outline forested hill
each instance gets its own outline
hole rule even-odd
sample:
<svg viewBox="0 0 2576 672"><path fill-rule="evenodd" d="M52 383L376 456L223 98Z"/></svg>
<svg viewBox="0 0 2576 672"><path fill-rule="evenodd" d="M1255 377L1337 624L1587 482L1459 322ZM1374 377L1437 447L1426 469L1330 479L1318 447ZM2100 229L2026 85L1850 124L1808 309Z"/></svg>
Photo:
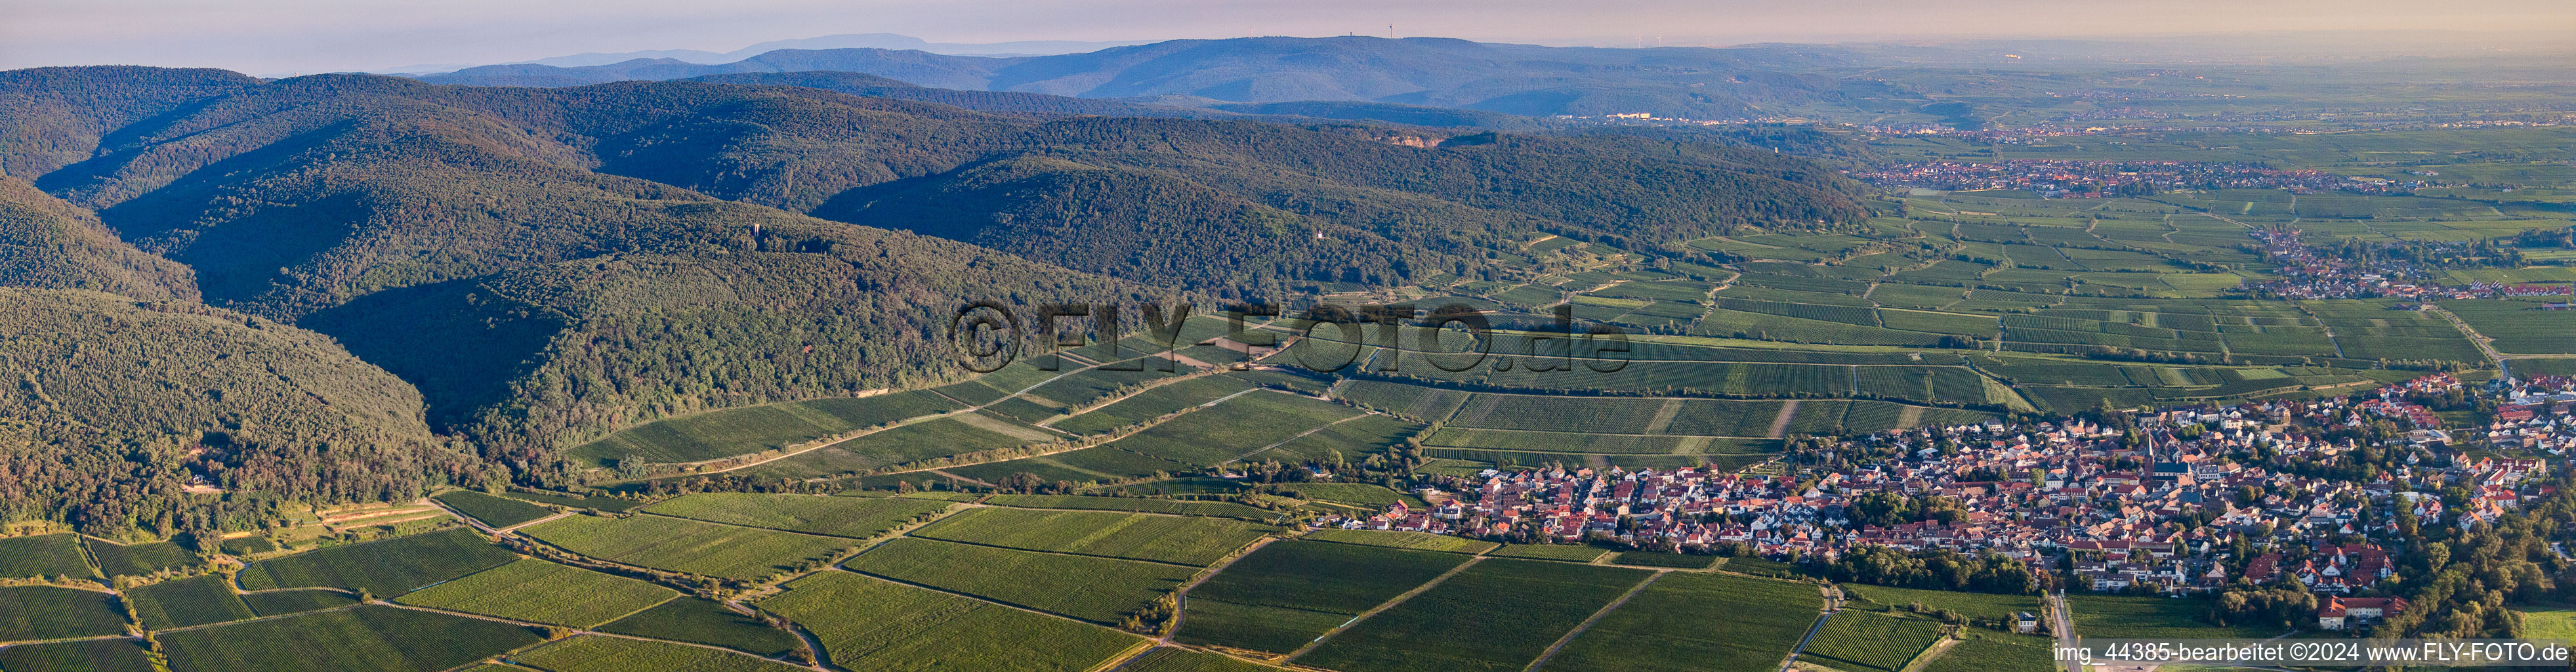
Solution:
<svg viewBox="0 0 2576 672"><path fill-rule="evenodd" d="M777 50L732 63L704 65L668 59L639 59L613 64L566 68L527 64L484 66L422 77L438 83L509 86L568 86L626 80L664 80L730 73L769 73L826 70L869 73L928 87L1037 93L1094 98L1182 95L1236 102L1363 101L1468 109L1536 116L1650 111L1667 117L1722 118L1751 116L1761 106L1837 99L1880 84L1864 80L1846 82L1814 73L1820 68L1853 63L1850 53L1834 48L1772 46L1729 48L1560 48L1433 38L1392 39L1348 36L1324 38L1259 37L1216 40L1177 40L1076 54L1024 57L949 56L918 51L875 49Z"/></svg>
<svg viewBox="0 0 2576 672"><path fill-rule="evenodd" d="M9 381L8 393L0 395L0 514L13 520L54 518L103 532L132 527L163 534L179 529L210 529L219 517L236 529L254 526L274 502L381 501L417 497L433 482L478 480L487 473L481 462L433 435L423 421L421 396L411 386L311 331L192 303L148 302L92 291L0 287L0 378ZM239 493L220 506L182 494L194 476Z"/></svg>
<svg viewBox="0 0 2576 672"><path fill-rule="evenodd" d="M57 324L134 310L140 299L269 334L301 334L274 346L399 377L392 402L352 404L322 394L332 414L387 407L408 429L381 441L412 487L489 475L412 447L453 441L532 482L559 480L557 449L626 425L688 411L919 385L962 375L938 339L945 317L971 298L1021 303L1172 296L1177 291L1274 297L1329 281L1397 282L1424 274L1472 272L1490 250L1548 232L1670 240L1746 224L1848 223L1863 217L1847 182L1828 169L1768 151L1666 140L1472 135L1357 125L997 113L803 87L693 82L629 82L557 89L444 86L385 76L326 75L265 82L219 71L55 67L0 74L0 286L95 288L127 299L74 301L20 318L88 353L124 348ZM63 478L136 489L163 476L113 476L119 463L163 458L116 447L185 440L207 414L253 422L221 431L255 439L268 427L322 425L160 405L126 409L145 425L66 427L29 409L79 407L104 386L45 387L53 400L0 414L56 427L31 440L92 446ZM374 471L308 473L294 497L403 496ZM193 366L218 380L248 373L204 362L231 345L128 359L146 370ZM313 451L362 439L324 432L246 446ZM79 358L16 358L24 378L58 377ZM255 390L267 380L202 388Z"/></svg>
<svg viewBox="0 0 2576 672"><path fill-rule="evenodd" d="M14 177L0 176L0 277L19 286L90 289L150 300L195 300L198 294L193 275L186 266L140 252L118 239L88 211L63 202Z"/></svg>

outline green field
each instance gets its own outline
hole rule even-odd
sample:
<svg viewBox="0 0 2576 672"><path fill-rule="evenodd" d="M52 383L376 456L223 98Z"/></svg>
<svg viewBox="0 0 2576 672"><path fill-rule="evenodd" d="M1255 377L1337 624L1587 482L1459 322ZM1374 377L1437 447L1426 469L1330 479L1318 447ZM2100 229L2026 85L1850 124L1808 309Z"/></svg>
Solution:
<svg viewBox="0 0 2576 672"><path fill-rule="evenodd" d="M457 490L434 496L435 501L494 528L506 528L553 515L553 510L518 500L467 490Z"/></svg>
<svg viewBox="0 0 2576 672"><path fill-rule="evenodd" d="M280 590L241 594L241 599L257 616L268 617L349 606L359 603L354 596L334 590L317 588Z"/></svg>
<svg viewBox="0 0 2576 672"><path fill-rule="evenodd" d="M1054 423L1051 427L1079 434L1095 434L1150 421L1161 416L1209 402L1253 387L1249 382L1229 376L1211 375L1161 385L1118 401Z"/></svg>
<svg viewBox="0 0 2576 672"><path fill-rule="evenodd" d="M106 593L49 586L0 587L0 642L11 642L122 634L126 621L115 605L115 597Z"/></svg>
<svg viewBox="0 0 2576 672"><path fill-rule="evenodd" d="M173 672L230 672L250 669L265 672L334 672L364 670L390 672L432 672L453 668L543 640L535 629L486 620L378 605L159 634Z"/></svg>
<svg viewBox="0 0 2576 672"><path fill-rule="evenodd" d="M2041 600L2034 596L1909 589L1845 583L1844 590L1852 608L1863 608L1887 611L1904 611L1918 603L1929 609L1945 609L1973 618L2009 618L2020 612L2039 613Z"/></svg>
<svg viewBox="0 0 2576 672"><path fill-rule="evenodd" d="M1971 629L1964 640L1952 646L1920 668L1924 672L2046 672L2061 668L2052 661L2051 640L2043 637L1992 632Z"/></svg>
<svg viewBox="0 0 2576 672"><path fill-rule="evenodd" d="M946 511L952 505L942 502L905 498L863 498L776 494L730 493L703 493L667 500L645 508L644 512L727 524L862 539L876 537L903 525Z"/></svg>
<svg viewBox="0 0 2576 672"><path fill-rule="evenodd" d="M1543 669L1612 672L1772 672L1805 634L1822 607L1822 596L1813 585L1719 574L1667 573L1569 642Z"/></svg>
<svg viewBox="0 0 2576 672"><path fill-rule="evenodd" d="M256 615L252 607L239 596L220 573L138 587L125 592L127 606L147 628L164 629L250 619Z"/></svg>
<svg viewBox="0 0 2576 672"><path fill-rule="evenodd" d="M573 516L524 529L525 534L578 554L617 563L755 582L800 569L808 569L857 545L855 541L842 538L799 534L649 515L636 515L624 518Z"/></svg>
<svg viewBox="0 0 2576 672"><path fill-rule="evenodd" d="M103 639L39 645L19 645L0 648L0 669L12 672L157 672L140 641L124 639Z"/></svg>
<svg viewBox="0 0 2576 672"><path fill-rule="evenodd" d="M1476 554L1499 548L1501 544L1469 538L1418 532L1329 529L1318 529L1301 538L1311 540L1404 549Z"/></svg>
<svg viewBox="0 0 2576 672"><path fill-rule="evenodd" d="M334 587L365 591L386 598L505 564L515 559L515 554L494 545L471 530L456 529L345 546L338 546L252 563L238 574L241 586L249 590L309 587Z"/></svg>
<svg viewBox="0 0 2576 672"><path fill-rule="evenodd" d="M1178 641L1286 653L1363 612L1470 560L1459 554L1411 551L1365 546L1290 540L1272 543L1239 559L1189 592L1182 628L1175 634Z"/></svg>
<svg viewBox="0 0 2576 672"><path fill-rule="evenodd" d="M2280 633L2267 628L2211 626L2200 618L2204 606L2197 601L2135 596L2070 595L2068 600L2077 634L2086 637L2115 638L2267 638Z"/></svg>
<svg viewBox="0 0 2576 672"><path fill-rule="evenodd" d="M1703 569L1714 567L1725 559L1711 555L1696 555L1692 554L1634 551L1620 553L1611 560L1614 564L1630 566L1693 569Z"/></svg>
<svg viewBox="0 0 2576 672"><path fill-rule="evenodd" d="M1279 529L1231 519L1088 511L1047 511L980 507L953 516L911 533L919 537L1010 548L1206 566Z"/></svg>
<svg viewBox="0 0 2576 672"><path fill-rule="evenodd" d="M1812 656L1831 666L1857 672L1870 671L1897 672L1940 635L1940 623L1928 619L1902 617L1863 611L1846 611L1834 615L1802 653L1802 658Z"/></svg>
<svg viewBox="0 0 2576 672"><path fill-rule="evenodd" d="M93 539L83 539L102 572L111 577L122 576L148 576L161 571L185 568L199 563L197 557L185 548L173 542L161 542L124 545Z"/></svg>
<svg viewBox="0 0 2576 672"><path fill-rule="evenodd" d="M1111 447L1188 464L1211 465L1225 463L1306 432L1361 413L1354 409L1320 400L1271 392L1253 392L1181 416L1106 445Z"/></svg>
<svg viewBox="0 0 2576 672"><path fill-rule="evenodd" d="M787 672L806 669L734 653L686 645L594 635L586 635L564 640L509 657L512 663L549 672Z"/></svg>
<svg viewBox="0 0 2576 672"><path fill-rule="evenodd" d="M1217 654L1168 647L1156 649L1120 668L1121 672L1276 672L1281 669Z"/></svg>
<svg viewBox="0 0 2576 672"><path fill-rule="evenodd" d="M78 536L70 533L6 538L0 538L0 578L54 577L91 578L96 574L83 557Z"/></svg>
<svg viewBox="0 0 2576 672"><path fill-rule="evenodd" d="M1584 545L1536 544L1525 545L1514 544L1505 546L1487 553L1488 556L1530 559L1541 559L1583 563L1588 563L1612 552L1607 549Z"/></svg>
<svg viewBox="0 0 2576 672"><path fill-rule="evenodd" d="M600 632L719 646L767 657L783 657L802 647L793 634L770 625L758 617L739 613L717 602L698 597L684 596L594 629Z"/></svg>
<svg viewBox="0 0 2576 672"><path fill-rule="evenodd" d="M646 582L534 559L523 560L427 588L398 598L398 603L522 621L587 628L632 614L677 597L678 592Z"/></svg>
<svg viewBox="0 0 2576 672"><path fill-rule="evenodd" d="M1117 624L1127 615L1191 579L1198 571L1191 567L1093 557L1042 553L906 538L880 545L844 564L848 569L898 581L977 596L1000 602L1101 623Z"/></svg>
<svg viewBox="0 0 2576 672"><path fill-rule="evenodd" d="M899 420L951 411L962 406L925 390L860 398L828 399L712 411L639 425L570 450L568 456L598 467L615 460L636 460L659 463L696 462L780 448Z"/></svg>
<svg viewBox="0 0 2576 672"><path fill-rule="evenodd" d="M1322 645L1295 660L1301 664L1355 672L1433 672L1457 670L1519 671L1576 626L1653 574L1640 570L1522 560L1494 559L1479 562L1436 586L1325 639Z"/></svg>
<svg viewBox="0 0 2576 672"><path fill-rule="evenodd" d="M910 424L875 432L740 471L746 475L786 478L824 477L865 473L917 461L1055 440L1062 437L1007 418L983 413L965 413Z"/></svg>
<svg viewBox="0 0 2576 672"><path fill-rule="evenodd" d="M1264 521L1279 517L1279 513L1229 502L1195 501L1131 497L1108 497L1069 495L1029 495L997 494L987 500L989 504L1025 508L1130 511L1179 515L1223 517L1257 521Z"/></svg>
<svg viewBox="0 0 2576 672"><path fill-rule="evenodd" d="M577 509L588 509L613 513L621 513L645 506L646 502L593 494L575 496L514 490L506 493L507 497L533 502Z"/></svg>
<svg viewBox="0 0 2576 672"><path fill-rule="evenodd" d="M1112 630L843 572L822 572L787 583L785 593L761 601L758 606L805 625L822 644L827 658L838 668L876 672L927 672L935 670L1010 670L1016 672L1083 672L1147 642L1139 637Z"/></svg>

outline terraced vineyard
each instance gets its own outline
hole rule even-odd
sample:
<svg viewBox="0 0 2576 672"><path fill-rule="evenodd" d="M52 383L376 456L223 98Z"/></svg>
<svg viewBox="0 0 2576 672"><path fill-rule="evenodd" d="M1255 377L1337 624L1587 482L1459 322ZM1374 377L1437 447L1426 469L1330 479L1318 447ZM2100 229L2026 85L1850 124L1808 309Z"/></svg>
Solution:
<svg viewBox="0 0 2576 672"><path fill-rule="evenodd" d="M741 580L760 580L811 566L857 546L856 540L782 532L649 515L620 518L572 516L523 530L531 537L575 553L618 563Z"/></svg>
<svg viewBox="0 0 2576 672"><path fill-rule="evenodd" d="M517 620L587 629L649 608L679 596L675 591L645 582L533 559L523 559L513 563L430 587L398 598L397 603Z"/></svg>
<svg viewBox="0 0 2576 672"><path fill-rule="evenodd" d="M1279 529L1231 519L1180 517L1148 514L1074 511L1037 511L1001 508L979 508L955 515L912 533L916 537L1029 550L1206 566Z"/></svg>
<svg viewBox="0 0 2576 672"><path fill-rule="evenodd" d="M848 669L916 672L939 669L1025 670L1035 672L1083 672L1145 644L1145 640L1118 631L843 572L822 572L788 583L784 593L761 601L758 606L808 626L834 664Z"/></svg>
<svg viewBox="0 0 2576 672"><path fill-rule="evenodd" d="M908 538L882 544L844 564L848 569L915 585L920 585L1105 624L1117 624L1124 617L1195 576L1197 569L1167 564L1023 551Z"/></svg>

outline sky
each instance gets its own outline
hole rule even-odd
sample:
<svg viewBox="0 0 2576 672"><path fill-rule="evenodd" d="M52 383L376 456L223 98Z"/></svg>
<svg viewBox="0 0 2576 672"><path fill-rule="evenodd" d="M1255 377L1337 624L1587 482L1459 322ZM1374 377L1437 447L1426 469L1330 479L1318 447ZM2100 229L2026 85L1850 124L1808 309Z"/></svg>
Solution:
<svg viewBox="0 0 2576 672"><path fill-rule="evenodd" d="M2365 31L2467 31L2471 33L2511 31L2522 37L2576 34L2576 3L2569 0L2091 0L1013 0L700 0L442 0L438 2L339 0L0 0L0 69L55 65L123 64L216 67L263 75L385 69L417 64L489 64L582 53L669 49L729 51L762 41L846 33L890 32L941 42L970 43L1024 40L1152 40L1270 35L1315 37L1347 34L1454 37L1487 41L1553 44L1706 46L1769 41L1812 42L2003 37L2122 37L2310 30L2327 35Z"/></svg>

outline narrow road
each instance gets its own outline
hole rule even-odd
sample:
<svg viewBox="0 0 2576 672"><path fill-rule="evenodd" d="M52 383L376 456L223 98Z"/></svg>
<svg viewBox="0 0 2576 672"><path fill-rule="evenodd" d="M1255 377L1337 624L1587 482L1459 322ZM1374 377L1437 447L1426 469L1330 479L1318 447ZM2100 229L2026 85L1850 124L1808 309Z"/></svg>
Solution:
<svg viewBox="0 0 2576 672"><path fill-rule="evenodd" d="M1655 581L1665 575L1668 571L1657 571L1643 579L1614 601L1606 605L1561 637L1525 668L1523 672L1534 672L1540 669L1565 646L1609 614L1621 607L1638 593L1645 589Z"/></svg>
<svg viewBox="0 0 2576 672"><path fill-rule="evenodd" d="M1807 632L1783 661L1780 668L1781 672L1791 672L1798 658L1806 647L1828 622L1841 608L1843 596L1838 587L1829 585L1824 587L1826 601L1823 610Z"/></svg>
<svg viewBox="0 0 2576 672"><path fill-rule="evenodd" d="M2061 650L2073 650L2079 643L2065 599L2065 592L2061 589L2049 596L2051 625L2057 646ZM2068 672L2084 672L2082 665L2078 660L2069 658L2062 664Z"/></svg>

